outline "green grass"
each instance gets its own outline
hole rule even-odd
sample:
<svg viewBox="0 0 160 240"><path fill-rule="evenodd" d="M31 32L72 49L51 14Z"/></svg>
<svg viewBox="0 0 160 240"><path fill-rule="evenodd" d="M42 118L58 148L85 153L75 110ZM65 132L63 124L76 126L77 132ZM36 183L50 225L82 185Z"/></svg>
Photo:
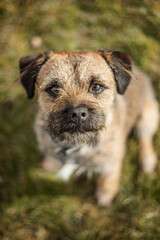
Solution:
<svg viewBox="0 0 160 240"><path fill-rule="evenodd" d="M160 2L145 0L140 1L100 0L61 0L57 1L27 0L6 0L0 2L0 112L0 235L0 239L5 240L71 240L100 240L115 239L134 240L140 239L145 240L158 240L160 235L160 164L153 176L149 177L138 172L136 164L138 155L138 146L134 139L129 138L126 156L124 160L120 191L110 208L102 209L97 206L93 194L95 186L94 179L90 181L85 179L73 180L67 183L60 181L54 175L44 172L37 167L42 158L37 148L37 144L33 129L34 117L36 113L36 99L28 102L24 90L17 79L19 73L18 61L21 56L33 53L45 51L50 49L54 50L89 49L94 50L98 48L112 49L125 51L132 55L135 63L151 77L158 100L160 100L160 40L160 33L159 29L160 21ZM159 159L160 157L160 128L154 139L154 145ZM42 45L36 48L32 43L35 36L42 38Z"/></svg>

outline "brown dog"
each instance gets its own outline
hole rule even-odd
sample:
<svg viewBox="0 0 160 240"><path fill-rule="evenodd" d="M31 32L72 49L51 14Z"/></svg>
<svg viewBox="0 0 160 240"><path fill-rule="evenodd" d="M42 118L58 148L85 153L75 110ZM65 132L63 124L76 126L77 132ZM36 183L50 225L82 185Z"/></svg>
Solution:
<svg viewBox="0 0 160 240"><path fill-rule="evenodd" d="M64 179L68 177L75 168L79 174L85 171L89 173L95 172L99 174L96 195L99 204L106 207L112 200L118 191L121 172L122 162L125 150L125 143L130 130L135 126L140 144L140 164L145 173L150 173L154 170L157 161L152 142L152 138L157 128L159 115L157 102L154 95L151 85L147 76L135 67L131 62L131 57L127 54L120 52L99 50L94 52L88 51L73 51L47 52L40 54L27 56L20 59L20 63L21 81L27 92L29 98L33 97L36 83L37 87L39 108L36 120L36 130L41 147L46 157L44 163L44 167L51 163L51 167L57 169L61 167L60 174Z"/></svg>

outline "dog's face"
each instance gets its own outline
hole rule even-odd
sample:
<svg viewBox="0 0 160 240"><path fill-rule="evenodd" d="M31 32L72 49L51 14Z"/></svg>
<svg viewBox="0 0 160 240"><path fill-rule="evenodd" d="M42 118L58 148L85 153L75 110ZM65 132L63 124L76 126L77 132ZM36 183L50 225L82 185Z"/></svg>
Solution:
<svg viewBox="0 0 160 240"><path fill-rule="evenodd" d="M55 139L73 144L82 144L82 143L95 145L98 141L100 132L105 129L111 120L112 107L117 91L121 94L125 91L130 80L131 60L127 54L116 52L110 52L100 51L94 52L82 51L68 52L47 52L43 54L27 56L20 60L21 80L28 93L29 98L33 97L35 85L33 84L37 83L37 88L39 105L45 121L45 127L54 140Z"/></svg>

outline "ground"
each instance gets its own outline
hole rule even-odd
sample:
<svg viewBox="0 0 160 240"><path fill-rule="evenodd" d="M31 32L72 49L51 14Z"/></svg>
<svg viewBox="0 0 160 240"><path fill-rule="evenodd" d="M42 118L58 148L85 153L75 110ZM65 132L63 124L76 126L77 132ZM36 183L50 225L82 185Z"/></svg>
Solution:
<svg viewBox="0 0 160 240"><path fill-rule="evenodd" d="M160 70L159 66L160 60L160 33L159 29L160 19L160 1L138 0L132 1L110 0L58 0L35 1L27 0L5 0L0 2L0 30L1 34L0 43L0 202L0 239L5 240L103 240L111 239L116 240L135 240L139 239L148 240L160 240L160 163L152 176L146 176L137 169L138 145L132 135L128 138L127 151L124 161L120 190L111 207L105 209L97 206L93 194L95 186L94 179L87 180L83 178L76 180L72 178L68 183L63 182L53 174L42 171L39 166L42 157L37 148L37 144L33 129L34 118L36 111L36 99L28 101L18 79L18 61L20 57L28 54L45 51L50 49L55 50L87 49L94 50L98 48L111 49L125 51L132 55L134 62L150 76L158 100L160 100ZM154 138L154 144L159 160L160 158L160 128Z"/></svg>

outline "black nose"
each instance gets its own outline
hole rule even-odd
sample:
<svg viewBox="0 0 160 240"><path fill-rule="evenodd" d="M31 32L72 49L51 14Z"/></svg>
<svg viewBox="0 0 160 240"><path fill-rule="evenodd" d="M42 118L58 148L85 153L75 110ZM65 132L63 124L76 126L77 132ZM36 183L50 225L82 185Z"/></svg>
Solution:
<svg viewBox="0 0 160 240"><path fill-rule="evenodd" d="M75 107L68 109L68 116L70 120L71 121L75 123L79 123L86 120L88 118L89 114L88 110L86 109L88 108L82 107Z"/></svg>

